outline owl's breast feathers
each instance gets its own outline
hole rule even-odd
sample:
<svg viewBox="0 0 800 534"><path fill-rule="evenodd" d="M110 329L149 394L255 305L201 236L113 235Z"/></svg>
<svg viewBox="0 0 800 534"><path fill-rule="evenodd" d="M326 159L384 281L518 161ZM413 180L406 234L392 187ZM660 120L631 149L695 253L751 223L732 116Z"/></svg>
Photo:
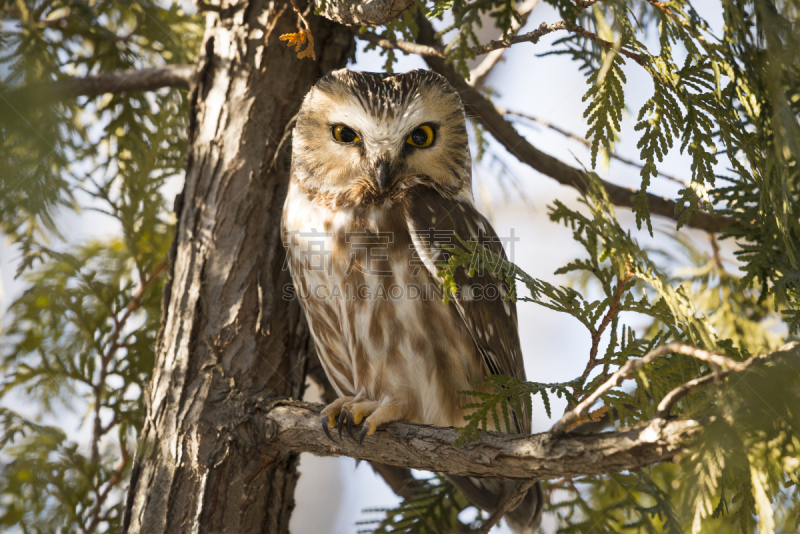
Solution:
<svg viewBox="0 0 800 534"><path fill-rule="evenodd" d="M444 195L430 184L414 182L393 195L367 202L361 199L326 199L302 190L297 181L292 179L282 222L286 249L296 295L305 310L322 365L337 392L343 396L367 397L381 402L401 405L407 421L444 426L463 425L463 414L459 407L469 402L456 392L473 389L472 383L498 373L525 379L514 302L504 300L508 289L489 272L478 272L471 278L462 270L455 275L459 290L450 304L444 304L437 266L447 259L445 247L457 244L457 238L479 240L496 253L504 256L502 243L487 220L477 212L469 196L456 194ZM520 414L517 431L529 433L529 414Z"/></svg>

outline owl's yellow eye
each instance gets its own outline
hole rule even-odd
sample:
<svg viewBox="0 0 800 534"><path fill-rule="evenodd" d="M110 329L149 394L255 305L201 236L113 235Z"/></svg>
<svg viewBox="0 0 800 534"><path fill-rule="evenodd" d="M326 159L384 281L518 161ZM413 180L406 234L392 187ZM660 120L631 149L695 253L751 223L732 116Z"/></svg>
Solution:
<svg viewBox="0 0 800 534"><path fill-rule="evenodd" d="M336 141L343 143L352 143L359 142L360 138L356 132L350 128L346 126L342 125L338 125L333 127L333 136Z"/></svg>
<svg viewBox="0 0 800 534"><path fill-rule="evenodd" d="M434 131L429 125L422 125L413 131L406 140L406 143L417 148L423 148L431 146L434 140Z"/></svg>

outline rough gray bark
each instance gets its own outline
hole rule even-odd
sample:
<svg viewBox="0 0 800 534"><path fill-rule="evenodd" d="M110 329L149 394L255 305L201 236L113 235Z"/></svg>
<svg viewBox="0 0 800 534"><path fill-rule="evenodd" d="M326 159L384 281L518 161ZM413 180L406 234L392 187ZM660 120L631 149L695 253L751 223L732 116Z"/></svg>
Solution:
<svg viewBox="0 0 800 534"><path fill-rule="evenodd" d="M282 286L291 282L282 268L284 254L278 225L288 180L289 147L284 134L305 93L326 71L342 67L353 49L352 35L344 28L319 17L308 17L316 43L317 61L296 59L296 54L277 38L282 34L297 31L297 17L289 0L243 0L224 13L209 14L200 66L191 95L191 112L185 188L175 209L180 213L173 250L171 284L165 289L164 316L142 434L143 438L131 479L123 530L132 533L196 532L287 533L297 475L297 452L265 449L262 436L240 432L220 434L218 417L231 398L302 397L310 339L298 304L281 300Z"/></svg>
<svg viewBox="0 0 800 534"><path fill-rule="evenodd" d="M320 456L339 455L392 465L464 476L534 480L599 475L637 469L670 459L701 432L701 423L694 420L657 420L618 431L586 435L545 433L528 436L492 432L483 434L477 440L458 447L454 445L458 435L453 429L402 423L395 423L381 428L361 446L346 434L335 442L327 438L320 425L320 405L287 401L238 410L239 417L218 429L220 433L237 432L246 427L264 435L264 446L274 451L309 452Z"/></svg>

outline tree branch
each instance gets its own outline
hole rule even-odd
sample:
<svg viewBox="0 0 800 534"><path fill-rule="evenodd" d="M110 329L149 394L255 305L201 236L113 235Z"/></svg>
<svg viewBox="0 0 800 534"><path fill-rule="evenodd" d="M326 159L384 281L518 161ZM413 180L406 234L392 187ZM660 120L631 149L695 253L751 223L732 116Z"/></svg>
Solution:
<svg viewBox="0 0 800 534"><path fill-rule="evenodd" d="M586 140L585 138L563 129L543 119L521 112L498 107L496 108L501 115L510 115L538 123L570 139L578 142L587 147L591 147L592 143ZM641 170L643 166L635 161L625 158L611 151L608 156L623 163L637 168ZM687 182L664 172L658 170L658 175L683 186L684 188L688 186Z"/></svg>
<svg viewBox="0 0 800 534"><path fill-rule="evenodd" d="M581 35L610 50L614 50L644 66L645 60L641 54L617 47L614 43L605 40L580 26L563 21L559 21L551 24L543 23L537 29L522 35L517 35L501 40L493 40L482 46L472 48L471 52L476 55L489 54L496 51L501 51L515 44L526 42L537 43L541 37L550 33L561 30L566 30ZM361 32L354 28L353 32L356 37L387 49L398 49L408 53L415 54L425 57L447 58L440 43L423 45L406 41L385 39L371 32ZM474 81L471 72L469 85L474 86L480 85ZM499 55L486 67L490 68L499 59ZM482 74L477 71L476 76Z"/></svg>
<svg viewBox="0 0 800 534"><path fill-rule="evenodd" d="M490 101L473 88L442 59L425 55L424 59L431 69L443 75L460 94L469 114L481 123L506 149L523 163L564 185L570 186L580 190L584 190L585 175L583 171L570 166L555 158L537 149L515 130L511 123L505 120ZM732 223L730 218L712 215L706 212L692 214L687 224L692 227L712 232L719 232ZM648 193L647 196L651 213L677 220L680 214L676 213L677 205L673 200ZM602 181L612 203L618 206L631 208L635 205L632 199L637 190L620 186ZM427 19L421 18L417 21L420 28L418 42L427 46L437 46L433 28Z"/></svg>
<svg viewBox="0 0 800 534"><path fill-rule="evenodd" d="M608 326L620 312L620 303L624 289L628 282L634 277L634 273L630 269L630 265L626 262L626 271L624 275L618 278L617 283L611 302L607 311L597 328L592 331L591 336L592 343L589 355L589 360L579 380L582 394L587 379L592 370L599 365L602 364L602 360L598 362L597 357L602 336L605 330ZM605 363L602 376L607 379L608 373L608 363ZM580 396L577 387L573 387L573 392L578 399Z"/></svg>
<svg viewBox="0 0 800 534"><path fill-rule="evenodd" d="M490 52L478 66L471 70L468 83L474 87L481 87L487 77L500 60L506 49L503 48ZM520 5L517 12L520 19L519 23L515 18L511 22L511 35L516 35L519 30L526 24L530 14L541 0L528 0Z"/></svg>
<svg viewBox="0 0 800 534"><path fill-rule="evenodd" d="M798 346L798 342L789 342L774 353L753 357L744 362L736 362L737 368L727 367L729 368L724 370L716 369L711 374L696 378L675 388L666 395L658 405L655 417L664 419L669 416L670 409L682 398L689 393L702 387L712 382L718 382L733 372L741 372L747 370L775 359L793 353L794 349Z"/></svg>
<svg viewBox="0 0 800 534"><path fill-rule="evenodd" d="M446 58L441 47L425 45L401 40L393 40L385 39L371 32L360 32L354 29L353 32L356 37L360 39L381 47L385 49L395 49L403 51L410 54L415 54L423 57L427 56L441 58Z"/></svg>
<svg viewBox="0 0 800 534"><path fill-rule="evenodd" d="M744 362L737 362L722 354L709 351L680 342L673 342L657 347L641 358L630 359L603 384L572 410L565 413L550 431L555 435L563 435L571 424L587 415L591 407L604 395L614 387L619 386L624 380L629 378L637 371L656 359L666 355L676 353L686 355L707 362L713 366L723 367L732 372L741 372L774 359L793 353L794 349L798 346L798 342L789 343L774 353L752 357ZM691 390L706 384L713 379L701 377L680 386L668 394L659 405L658 410L659 414L665 414L674 403ZM728 372L715 371L710 376L716 374L717 379L726 376Z"/></svg>
<svg viewBox="0 0 800 534"><path fill-rule="evenodd" d="M129 91L151 91L166 87L189 89L192 80L195 72L195 67L191 65L170 65L165 67L107 73L81 78L66 79L50 82L39 83L11 91L6 97L9 103L24 101L36 102L37 104L82 96L94 97L106 93L119 93Z"/></svg>
<svg viewBox="0 0 800 534"><path fill-rule="evenodd" d="M548 24L543 22L536 30L520 35L501 40L493 40L481 47L471 50L477 55L485 54L500 49L507 48L515 44L526 42L537 43L541 37L555 31L564 30L581 35L606 48L615 50L619 53L635 61L641 65L644 65L644 60L640 54L621 48L617 49L614 43L607 41L578 25L572 24L565 21L559 21L554 23Z"/></svg>
<svg viewBox="0 0 800 534"><path fill-rule="evenodd" d="M319 456L344 456L386 464L463 476L532 480L599 475L627 470L633 470L670 459L693 437L701 430L701 424L696 420L660 421L614 432L589 435L568 435L557 436L547 433L528 436L490 432L481 435L478 440L462 446L454 446L458 435L453 429L402 423L395 423L382 427L361 446L354 440L347 438L334 442L327 438L320 425L320 412L323 406L287 400L261 409L252 418L231 424L229 432L257 432L260 445L272 452L310 452ZM232 421L228 418L212 420Z"/></svg>
<svg viewBox="0 0 800 534"><path fill-rule="evenodd" d="M797 354L798 342L788 343L778 351L739 362L721 354L675 342L658 347L640 359L630 360L601 387L573 410L565 414L550 432L527 436L493 432L483 433L476 441L460 446L455 445L459 435L454 429L397 422L381 428L361 446L356 440L346 438L333 441L327 437L320 424L321 405L289 400L278 400L266 405L231 398L220 409L226 412L208 414L209 425L222 420L217 432L246 436L272 454L308 452L321 456L347 456L385 466L399 466L403 469L385 468L384 475L398 494L403 495L407 480L404 469L420 469L451 475L526 480L595 476L639 468L668 460L688 446L701 431L703 422L691 419L669 420L665 418L670 406L689 391L733 372L741 372L790 354ZM568 425L586 415L590 406L611 388L655 359L671 353L686 354L724 369L680 386L663 399L653 420L628 428L606 433L582 434L564 432Z"/></svg>

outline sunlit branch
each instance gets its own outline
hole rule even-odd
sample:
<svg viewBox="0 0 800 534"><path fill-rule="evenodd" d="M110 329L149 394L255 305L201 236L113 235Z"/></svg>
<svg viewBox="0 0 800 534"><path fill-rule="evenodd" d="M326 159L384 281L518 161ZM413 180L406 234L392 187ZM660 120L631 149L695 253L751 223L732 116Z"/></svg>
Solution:
<svg viewBox="0 0 800 534"><path fill-rule="evenodd" d="M543 22L537 29L527 33L502 40L494 40L481 47L471 50L477 55L485 54L500 49L507 48L516 44L526 42L537 43L541 37L548 34L556 31L565 30L583 36L604 47L610 50L615 50L624 56L634 60L641 65L645 64L642 55L617 46L613 43L605 40L593 33L577 25L564 21L561 21L549 24Z"/></svg>
<svg viewBox="0 0 800 534"><path fill-rule="evenodd" d="M359 32L354 29L354 34L360 39L371 43L385 49L395 49L403 51L407 53L419 55L424 57L429 56L433 57L444 58L445 56L439 48L431 46L427 46L401 40L391 40L383 38L371 32Z"/></svg>
<svg viewBox="0 0 800 534"><path fill-rule="evenodd" d="M779 351L766 355L755 356L743 362L738 362L722 354L706 350L680 342L673 342L657 347L641 358L630 359L603 384L573 409L565 413L550 431L555 435L562 435L572 423L586 416L593 405L604 395L627 379L631 378L637 371L658 358L671 354L682 354L728 370L722 371L714 370L712 374L717 372L717 379L725 376L730 372L743 372L753 367L792 353L798 345L797 341L782 347ZM710 382L711 378L701 377L678 387L667 395L662 401L658 408L659 413L666 413L673 404L690 391Z"/></svg>

